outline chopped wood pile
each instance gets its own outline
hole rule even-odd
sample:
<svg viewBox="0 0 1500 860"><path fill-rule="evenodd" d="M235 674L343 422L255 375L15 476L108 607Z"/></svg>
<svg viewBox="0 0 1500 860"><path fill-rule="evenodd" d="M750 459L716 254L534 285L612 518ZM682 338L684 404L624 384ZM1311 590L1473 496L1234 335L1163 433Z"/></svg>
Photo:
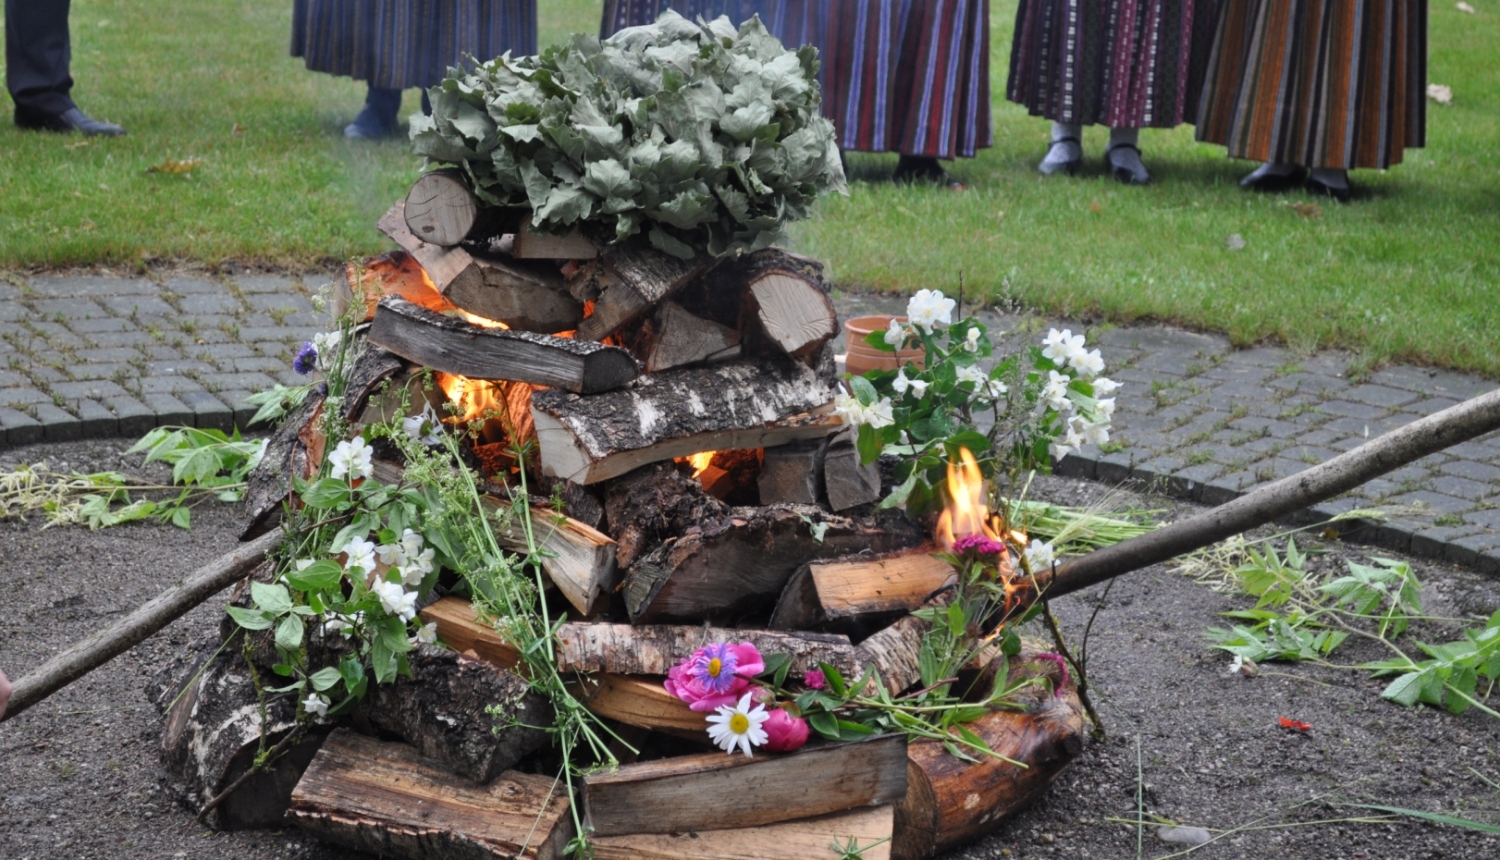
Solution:
<svg viewBox="0 0 1500 860"><path fill-rule="evenodd" d="M858 845L866 858L922 858L980 836L1047 786L1080 747L1082 708L1066 680L1021 711L994 711L971 726L998 752L1028 765L955 759L941 743L888 734L748 757L712 750L706 719L662 686L669 669L707 643L749 642L763 653L786 654L798 674L827 664L851 680L873 666L894 695L917 687L919 646L927 625L908 613L944 601L956 574L933 554L926 530L897 511L876 510L882 476L861 463L831 404L839 389L830 342L839 327L819 263L773 247L726 260L671 258L639 240L611 246L579 232L560 237L534 233L527 213L481 207L458 173L427 173L378 225L401 249L347 267L340 313L354 307L365 343L339 408L350 422L388 420L404 391L415 413L430 403L484 425L471 447L487 476L517 466L507 452L523 440L535 442L532 525L557 610L573 619L559 627L557 659L579 700L640 753L619 748L620 768L586 777L574 797L554 782L544 733L551 707L528 691L518 650L465 599L446 595L420 609L447 649L422 646L411 654L412 677L372 690L350 722L303 742L281 767L243 783L209 822L223 828L289 821L333 842L390 857L562 857L574 835L574 802L599 858L836 858L834 843ZM167 691L166 760L199 805L233 785L258 750L264 714L273 744L287 719L277 708L259 709L247 662L274 661L272 649L227 651ZM321 459L320 398L314 394L273 438L248 494L249 538L276 523L294 479L310 477ZM403 464L385 459L374 464L378 480L398 482ZM337 636L311 633L306 648L339 649ZM519 524L500 544L524 550L527 538ZM1029 663L994 652L1014 676ZM441 392L423 390L421 378L437 371Z"/></svg>

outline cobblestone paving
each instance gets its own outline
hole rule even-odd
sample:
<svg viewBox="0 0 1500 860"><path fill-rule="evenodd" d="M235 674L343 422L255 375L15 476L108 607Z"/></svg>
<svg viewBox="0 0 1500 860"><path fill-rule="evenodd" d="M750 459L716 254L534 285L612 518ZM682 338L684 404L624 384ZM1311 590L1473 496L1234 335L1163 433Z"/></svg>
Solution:
<svg viewBox="0 0 1500 860"><path fill-rule="evenodd" d="M142 278L78 275L9 276L0 286L0 445L141 434L162 423L227 428L254 414L243 398L278 381L293 384L290 359L297 346L325 326L325 316L313 310L309 292L330 278L247 275L213 278L185 273ZM1060 473L1112 483L1135 480L1209 505L1227 501L1260 484L1298 472L1376 436L1495 387L1483 378L1402 365L1351 377L1352 356L1331 351L1308 355L1281 348L1232 349L1225 339L1160 327L1102 328L1090 331L1090 341L1102 346L1110 377L1127 385L1119 391L1114 438L1104 449L1088 449L1061 462ZM1378 504L1393 510L1390 520L1361 527L1358 540L1500 573L1500 437L1485 437L1422 460L1308 512L1308 520ZM845 295L836 301L841 316L902 312L904 299ZM1015 329L1018 319L993 319L998 331Z"/></svg>
<svg viewBox="0 0 1500 860"><path fill-rule="evenodd" d="M282 276L248 275L221 279L181 274L149 278L74 275L10 276L0 284L0 445L113 436L137 436L162 423L228 429L236 423L243 427L255 411L243 398L278 382L294 382L289 361L297 345L326 326L324 314L314 312L307 287L299 280Z"/></svg>

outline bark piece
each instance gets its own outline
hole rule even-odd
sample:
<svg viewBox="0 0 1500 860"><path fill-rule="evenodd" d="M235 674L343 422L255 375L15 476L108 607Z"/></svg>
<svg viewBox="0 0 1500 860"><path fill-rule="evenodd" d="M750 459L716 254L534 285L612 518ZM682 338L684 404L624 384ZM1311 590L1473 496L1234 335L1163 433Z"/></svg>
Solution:
<svg viewBox="0 0 1500 860"><path fill-rule="evenodd" d="M585 776L583 792L585 819L597 837L641 833L678 833L700 828L707 822L726 829L758 826L852 809L898 802L906 796L906 735L877 735L854 741L805 747L791 754L747 757L716 752L621 766L616 772Z"/></svg>
<svg viewBox="0 0 1500 860"><path fill-rule="evenodd" d="M606 392L637 378L640 369L633 358L622 349L588 341L483 327L427 310L397 297L382 299L370 331L370 341L416 363L440 371L477 379L519 381L582 393Z"/></svg>
<svg viewBox="0 0 1500 860"><path fill-rule="evenodd" d="M419 646L407 655L413 674L388 684L372 684L361 711L378 728L397 734L437 764L477 782L485 784L546 743L547 733L537 729L505 724L505 718L488 715L486 708L498 705L519 722L535 726L547 725L552 718L550 707L544 698L530 690L527 680L482 660L431 646Z"/></svg>
<svg viewBox="0 0 1500 860"><path fill-rule="evenodd" d="M397 355L372 344L365 344L347 374L342 412L345 421L354 421L362 415L370 398L386 380L391 379L407 368L407 363Z"/></svg>
<svg viewBox="0 0 1500 860"><path fill-rule="evenodd" d="M740 333L735 329L693 315L674 302L663 302L649 322L644 344L636 353L642 356L647 374L687 365L730 360L740 357L742 353Z"/></svg>
<svg viewBox="0 0 1500 860"><path fill-rule="evenodd" d="M515 233L530 210L518 207L499 207L483 205L470 189L460 169L445 168L426 172L414 182L404 202L404 220L411 233L426 243L442 246L457 245L466 240L486 240L502 234Z"/></svg>
<svg viewBox="0 0 1500 860"><path fill-rule="evenodd" d="M819 662L827 662L849 677L857 677L860 668L854 648L844 635L809 633L792 634L770 631L716 628L701 626L635 625L569 622L561 626L558 668L563 671L600 672L628 675L667 675L670 669L704 645L722 642L751 642L762 654L781 653L791 657L794 674L818 668Z"/></svg>
<svg viewBox="0 0 1500 860"><path fill-rule="evenodd" d="M456 652L473 652L481 659L503 669L518 670L522 663L519 651L499 635L493 625L484 621L468 600L446 595L418 612L423 623L436 623L438 637Z"/></svg>
<svg viewBox="0 0 1500 860"><path fill-rule="evenodd" d="M790 443L765 449L762 467L757 480L761 504L789 503L794 504L817 504L821 496L824 457L827 449L826 439Z"/></svg>
<svg viewBox="0 0 1500 860"><path fill-rule="evenodd" d="M553 777L510 772L484 786L447 774L406 744L382 742L341 730L330 736L296 787L288 817L300 827L324 839L361 851L409 860L561 860L574 832L566 792L555 791Z"/></svg>
<svg viewBox="0 0 1500 860"><path fill-rule="evenodd" d="M728 509L719 501L705 492L700 483L686 474L671 461L642 467L605 484L605 512L609 531L618 542L617 562L622 569L628 568L642 555L669 537L675 538L695 526L722 516Z"/></svg>
<svg viewBox="0 0 1500 860"><path fill-rule="evenodd" d="M772 248L753 252L738 264L748 298L751 303L765 339L787 354L801 358L808 358L838 333L837 315L828 294L828 285L823 278L822 265L813 260Z"/></svg>
<svg viewBox="0 0 1500 860"><path fill-rule="evenodd" d="M891 849L889 840L894 831L894 811L892 806L879 806L762 826L724 830L695 830L674 834L640 834L594 838L594 860L839 860L839 853L831 849L833 844L847 845L851 837L862 849L858 854L864 860L889 860Z"/></svg>
<svg viewBox="0 0 1500 860"><path fill-rule="evenodd" d="M639 318L714 265L714 259L703 252L691 260L682 260L657 250L638 238L615 245L606 245L600 253L600 261L608 277L600 281L600 292L592 314L579 325L578 332L580 337L598 340L612 334L623 326Z"/></svg>
<svg viewBox="0 0 1500 860"><path fill-rule="evenodd" d="M624 580L625 603L633 623L735 621L747 615L770 612L797 567L812 560L835 557L862 550L889 551L922 542L914 526L895 516L863 521L832 515L818 507L780 505L757 508L735 508L722 518L702 524L673 543L664 545L633 564Z"/></svg>
<svg viewBox="0 0 1500 860"><path fill-rule="evenodd" d="M542 391L533 396L532 407L544 473L583 484L596 483L654 462L705 451L769 447L798 439L819 438L841 425L837 418L823 415L834 396L831 386L804 365L786 360L757 360L670 371L644 376L627 389L588 396L570 395L560 391Z"/></svg>
<svg viewBox="0 0 1500 860"><path fill-rule="evenodd" d="M694 711L682 700L667 692L659 678L645 678L612 674L591 675L580 685L578 697L588 709L597 715L629 725L661 732L702 742L708 742L706 714Z"/></svg>
<svg viewBox="0 0 1500 860"><path fill-rule="evenodd" d="M161 737L161 753L164 766L181 780L186 804L195 811L228 788L252 767L261 744L262 725L258 698L250 672L241 655L228 648L206 664L168 712ZM216 830L237 830L280 825L290 802L292 791L327 733L325 729L310 734L272 762L262 772L248 778L207 816L206 823ZM294 727L295 705L288 697L272 697L267 704L267 747L278 743Z"/></svg>
<svg viewBox="0 0 1500 860"><path fill-rule="evenodd" d="M240 536L242 541L257 537L275 526L281 519L283 502L287 499L294 478L309 478L315 473L321 460L322 440L319 429L324 397L315 391L310 391L300 405L291 410L268 440L260 462L249 474L243 503L248 515L248 521Z"/></svg>
<svg viewBox="0 0 1500 860"><path fill-rule="evenodd" d="M1025 769L979 754L977 763L966 762L948 754L940 741L921 740L908 746L908 790L905 798L897 807L892 859L915 860L932 857L987 834L1008 817L1038 798L1082 749L1084 726L1082 709L1074 689L1068 685L1058 697L1047 696L1032 712L997 711L965 726L985 740L993 750L1028 765Z"/></svg>
<svg viewBox="0 0 1500 860"><path fill-rule="evenodd" d="M829 446L823 465L824 484L830 508L835 511L841 511L879 500L881 484L878 463L861 464L859 455L852 439L846 438L835 439Z"/></svg>
<svg viewBox="0 0 1500 860"><path fill-rule="evenodd" d="M950 564L933 557L936 547L926 545L883 555L866 554L804 564L794 575L783 592L770 623L772 629L793 630L824 629L864 629L886 623L919 607L933 594L956 582L956 573Z"/></svg>
<svg viewBox="0 0 1500 860"><path fill-rule="evenodd" d="M576 227L562 237L534 231L531 227L531 219L529 215L522 222L516 232L512 253L518 259L559 260L587 260L595 258L599 253L598 248L581 233Z"/></svg>

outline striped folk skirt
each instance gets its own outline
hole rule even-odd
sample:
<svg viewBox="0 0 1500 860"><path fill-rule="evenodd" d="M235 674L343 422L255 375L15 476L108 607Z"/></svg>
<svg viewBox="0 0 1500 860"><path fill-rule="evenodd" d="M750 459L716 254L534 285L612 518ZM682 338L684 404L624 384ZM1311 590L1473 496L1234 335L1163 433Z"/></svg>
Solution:
<svg viewBox="0 0 1500 860"><path fill-rule="evenodd" d="M470 55L483 62L509 51L517 55L531 55L537 51L536 0L294 0L291 55L304 58L307 69L363 80L380 89L436 86L446 75L449 67L461 64Z"/></svg>
<svg viewBox="0 0 1500 860"><path fill-rule="evenodd" d="M1226 146L1231 157L1323 168L1385 168L1401 162L1405 147L1423 147L1425 138L1427 4L1424 0L1224 0L1225 8L1214 41L1200 112L1197 139Z"/></svg>
<svg viewBox="0 0 1500 860"><path fill-rule="evenodd" d="M606 0L602 33L607 36L622 27L648 23L663 9L671 8L688 17L728 14L737 24L756 13L785 45L811 44L820 50L824 114L834 122L842 150L899 153L948 159L975 156L977 149L993 145L989 79L989 0L660 0Z"/></svg>
<svg viewBox="0 0 1500 860"><path fill-rule="evenodd" d="M1168 128L1194 121L1219 0L1020 0L1014 31L1006 98L1027 108L1030 114L1064 123L1122 128Z"/></svg>

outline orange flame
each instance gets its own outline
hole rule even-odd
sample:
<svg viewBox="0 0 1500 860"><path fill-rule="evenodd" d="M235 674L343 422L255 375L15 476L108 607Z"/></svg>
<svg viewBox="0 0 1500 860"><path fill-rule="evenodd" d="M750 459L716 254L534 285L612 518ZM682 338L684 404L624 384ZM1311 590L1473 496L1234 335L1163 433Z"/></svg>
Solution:
<svg viewBox="0 0 1500 860"><path fill-rule="evenodd" d="M717 452L713 451L706 451L682 457L676 458L675 462L686 465L690 465L693 469L692 478L699 478L708 467Z"/></svg>
<svg viewBox="0 0 1500 860"><path fill-rule="evenodd" d="M435 374L437 383L450 401L459 407L460 411L445 420L451 423L466 423L475 420L490 411L504 408L504 403L496 383L483 380L477 380L458 375L439 372Z"/></svg>
<svg viewBox="0 0 1500 860"><path fill-rule="evenodd" d="M481 327L495 329L508 330L510 327L502 322L491 320L484 318L465 310L459 309L459 312L467 322Z"/></svg>
<svg viewBox="0 0 1500 860"><path fill-rule="evenodd" d="M941 513L936 530L937 540L945 551L951 551L956 539L967 535L982 534L997 541L1002 539L991 523L991 517L984 499L984 481L975 457L967 448L960 448L960 465L950 461L947 470L947 482L950 498L949 506Z"/></svg>

